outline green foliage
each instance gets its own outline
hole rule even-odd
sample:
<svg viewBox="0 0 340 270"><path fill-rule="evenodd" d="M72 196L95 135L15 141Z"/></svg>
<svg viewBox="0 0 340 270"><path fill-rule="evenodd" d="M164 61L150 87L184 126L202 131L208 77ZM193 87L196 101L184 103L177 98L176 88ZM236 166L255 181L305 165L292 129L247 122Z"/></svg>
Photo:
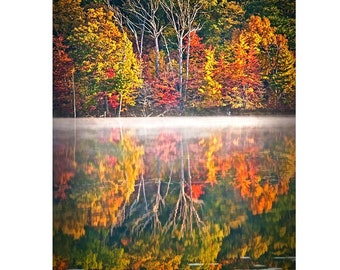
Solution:
<svg viewBox="0 0 340 270"><path fill-rule="evenodd" d="M83 24L84 22L84 9L80 6L81 0L53 0L53 30L56 35L63 35L64 37L68 37L73 29Z"/></svg>
<svg viewBox="0 0 340 270"><path fill-rule="evenodd" d="M203 38L204 36L204 43L208 45L213 46L218 50L220 46L223 46L227 41L231 39L233 30L241 27L244 20L245 11L243 9L237 2L233 1L221 0L223 1L209 1L204 7L204 11L202 11L198 19L198 21L202 23L202 29L200 33Z"/></svg>
<svg viewBox="0 0 340 270"><path fill-rule="evenodd" d="M105 245L99 240L103 238L104 231L96 229L87 228L86 235L77 240L70 241L70 239L59 233L54 237L54 245L53 249L55 257L63 259L68 262L70 268L97 269L113 269L122 270L126 269L129 263L129 259L122 248L116 248Z"/></svg>

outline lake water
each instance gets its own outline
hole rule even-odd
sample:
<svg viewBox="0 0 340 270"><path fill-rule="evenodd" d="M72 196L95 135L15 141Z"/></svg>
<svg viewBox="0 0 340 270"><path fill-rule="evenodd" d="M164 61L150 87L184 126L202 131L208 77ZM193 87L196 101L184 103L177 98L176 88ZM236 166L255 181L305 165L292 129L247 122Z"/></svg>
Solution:
<svg viewBox="0 0 340 270"><path fill-rule="evenodd" d="M295 269L295 117L288 116L240 117L229 117L159 118L123 118L53 119L53 262L55 269L79 268L84 269Z"/></svg>

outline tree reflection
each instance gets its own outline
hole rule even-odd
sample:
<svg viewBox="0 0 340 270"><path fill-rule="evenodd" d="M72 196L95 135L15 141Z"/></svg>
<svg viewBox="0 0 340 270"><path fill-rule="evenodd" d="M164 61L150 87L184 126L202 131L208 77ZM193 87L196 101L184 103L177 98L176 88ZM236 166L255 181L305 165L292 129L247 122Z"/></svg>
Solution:
<svg viewBox="0 0 340 270"><path fill-rule="evenodd" d="M134 189L135 181L143 170L143 158L144 150L143 146L138 146L131 133L127 133L118 140L99 141L87 140L82 141L78 148L77 156L79 156L77 169L69 183L71 190L66 201L54 202L54 226L56 230L61 229L64 233L72 235L76 239L85 234L85 226L104 228L113 228L118 225L121 225L125 217L125 208ZM67 216L68 204L72 205L70 212L79 213L80 219L75 219L69 222L63 222ZM57 164L59 160L65 159L63 155L58 156L59 152L55 152L55 159ZM98 148L103 150L96 152L92 152L88 149ZM80 227L81 229L72 230L72 227Z"/></svg>
<svg viewBox="0 0 340 270"><path fill-rule="evenodd" d="M180 147L180 160L179 183L179 191L177 200L173 209L170 214L168 219L165 224L165 231L171 230L172 234L174 234L180 239L187 231L192 237L193 233L193 227L195 223L196 227L200 230L204 225L196 209L195 203L198 203L197 199L194 203L192 190L192 186L190 166L190 155L187 146L186 149L186 153L187 159L185 164L184 153L183 139L181 139L179 149ZM185 177L185 166L186 164L187 170L187 174ZM187 191L186 193L185 187L187 187Z"/></svg>
<svg viewBox="0 0 340 270"><path fill-rule="evenodd" d="M130 215L137 211L139 214L133 216L134 222L133 220L131 230L139 235L150 225L153 234L160 233L163 228L162 222L160 221L161 207L165 205L165 199L168 194L172 178L175 158L177 154L177 149L176 145L179 139L178 133L173 133L169 134L161 133L155 138L154 143L151 147L147 147L146 151L145 162L150 165L145 169L145 173L150 189L155 191L147 198L145 191L145 176L142 174L140 181L136 200L133 203L130 208ZM144 207L138 206L141 190L143 191ZM162 192L162 186L166 181L166 177L168 182L166 185L167 187L165 192ZM155 189L151 187L155 185Z"/></svg>
<svg viewBox="0 0 340 270"><path fill-rule="evenodd" d="M180 130L161 130L151 134L138 135L135 130L115 128L86 136L78 136L76 145L72 140L57 141L54 145L54 246L55 263L69 267L91 267L95 264L98 269L139 269L143 267L150 269L190 269L190 263L202 264L201 269L210 269L216 261L215 269L225 265L239 265L241 256L249 256L255 260L261 260L269 266L274 256L295 254L295 146L294 133L263 130L217 129L200 136L193 136ZM69 249L83 251L63 253L60 241L65 242ZM96 241L102 239L94 246L87 241ZM110 257L117 259L114 264L110 263Z"/></svg>
<svg viewBox="0 0 340 270"><path fill-rule="evenodd" d="M53 154L53 195L54 199L62 199L62 200L66 199L66 191L71 188L69 184L70 179L75 175L76 164L73 153L74 151L74 145L56 144L58 145L54 145Z"/></svg>
<svg viewBox="0 0 340 270"><path fill-rule="evenodd" d="M285 194L287 193L290 179L295 176L295 146L294 142L286 137L284 137L280 140L274 139L276 140L267 139L267 143L272 144L270 149L260 149L253 147L244 147L243 149L235 151L231 157L232 168L235 168L235 177L233 183L235 190L239 190L241 197L249 201L251 209L253 214L260 214L264 211L267 212L272 209L273 202L276 201L278 195Z"/></svg>

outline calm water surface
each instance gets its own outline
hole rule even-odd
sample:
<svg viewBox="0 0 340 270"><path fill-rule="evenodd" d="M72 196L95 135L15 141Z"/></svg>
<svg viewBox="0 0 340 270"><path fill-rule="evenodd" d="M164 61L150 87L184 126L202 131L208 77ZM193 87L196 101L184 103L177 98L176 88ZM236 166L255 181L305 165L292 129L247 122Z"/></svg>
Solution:
<svg viewBox="0 0 340 270"><path fill-rule="evenodd" d="M53 264L55 269L79 268L88 269L295 269L295 117L208 117L186 118L148 118L54 119L53 148Z"/></svg>

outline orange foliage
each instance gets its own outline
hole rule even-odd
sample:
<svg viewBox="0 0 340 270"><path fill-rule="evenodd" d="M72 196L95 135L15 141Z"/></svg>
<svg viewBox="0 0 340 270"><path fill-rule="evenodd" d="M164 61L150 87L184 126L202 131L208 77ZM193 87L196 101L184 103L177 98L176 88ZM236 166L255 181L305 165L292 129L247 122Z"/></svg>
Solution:
<svg viewBox="0 0 340 270"><path fill-rule="evenodd" d="M280 195L287 194L289 190L289 185L290 179L288 178L284 178L286 179L281 179L281 181L279 181L278 188L278 194Z"/></svg>
<svg viewBox="0 0 340 270"><path fill-rule="evenodd" d="M202 189L206 186L203 184L193 184L192 187L192 199L196 199L196 200L200 198L200 196L204 194L204 190Z"/></svg>
<svg viewBox="0 0 340 270"><path fill-rule="evenodd" d="M241 152L234 152L231 158L232 166L235 170L234 189L239 191L242 198L248 200L253 214L262 214L263 212L267 212L272 209L273 202L276 200L278 194L279 184L275 185L266 180L264 183L260 175L259 164L258 165L255 158L258 154L258 150L253 147L254 138L246 138L245 140L247 143L248 147ZM285 189L282 182L282 189Z"/></svg>
<svg viewBox="0 0 340 270"><path fill-rule="evenodd" d="M231 159L229 155L228 155L224 157L221 156L218 160L218 165L222 176L225 177L229 170L232 168Z"/></svg>
<svg viewBox="0 0 340 270"><path fill-rule="evenodd" d="M68 184L70 180L75 174L76 162L75 164L73 153L73 149L65 146L55 147L53 153L54 157L53 162L53 186L54 190L53 194L55 199L66 199L66 191L71 188Z"/></svg>
<svg viewBox="0 0 340 270"><path fill-rule="evenodd" d="M252 196L251 201L251 205L252 213L255 214L262 214L264 211L267 212L272 209L272 205L275 200L276 200L277 194L277 188L267 182L262 185L264 186L259 186L259 192L258 192Z"/></svg>
<svg viewBox="0 0 340 270"><path fill-rule="evenodd" d="M199 94L197 90L202 85L204 77L204 72L205 72L204 68L206 61L206 57L205 44L202 43L202 38L198 36L198 35L195 31L190 33L190 49L189 68L190 70L187 84L187 88L186 93L187 103L191 106L195 107L199 105ZM186 37L184 45L187 47L188 40Z"/></svg>
<svg viewBox="0 0 340 270"><path fill-rule="evenodd" d="M130 244L131 240L131 238L126 237L122 237L124 238L121 238L121 244L126 247L127 246Z"/></svg>
<svg viewBox="0 0 340 270"><path fill-rule="evenodd" d="M53 256L53 270L66 270L68 267L68 262L65 260L59 257L57 257Z"/></svg>
<svg viewBox="0 0 340 270"><path fill-rule="evenodd" d="M242 198L245 198L249 196L250 192L250 188L251 182L249 178L247 165L244 154L240 153L235 153L233 157L233 167L235 168L236 172L235 184L235 188L239 189L241 194Z"/></svg>
<svg viewBox="0 0 340 270"><path fill-rule="evenodd" d="M234 45L234 62L230 63L223 63L223 57L220 61L218 66L221 67L221 71L225 72L217 76L223 86L225 102L232 108L240 108L252 110L262 108L263 84L262 86L260 71L260 64L256 54L255 48L246 43L246 39L242 32L237 40L233 39Z"/></svg>

